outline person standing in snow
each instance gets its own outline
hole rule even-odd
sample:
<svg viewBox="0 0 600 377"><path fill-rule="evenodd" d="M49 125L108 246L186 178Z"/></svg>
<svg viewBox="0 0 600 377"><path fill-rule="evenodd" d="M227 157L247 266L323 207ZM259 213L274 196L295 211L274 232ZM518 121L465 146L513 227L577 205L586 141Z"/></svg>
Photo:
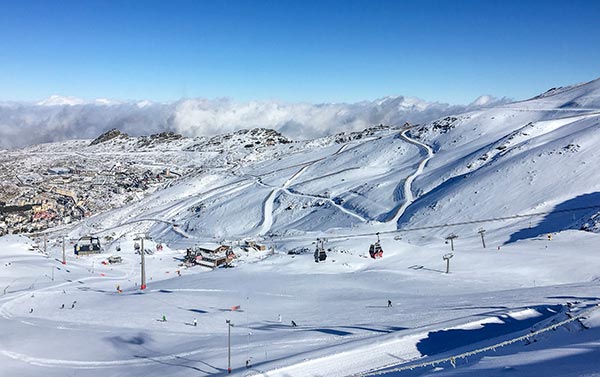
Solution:
<svg viewBox="0 0 600 377"><path fill-rule="evenodd" d="M297 327L297 323L296 325L295 321L292 320L291 323L292 327Z"/></svg>
<svg viewBox="0 0 600 377"><path fill-rule="evenodd" d="M166 317L164 314L162 317L162 321L165 322L167 321Z"/></svg>
<svg viewBox="0 0 600 377"><path fill-rule="evenodd" d="M278 322L281 323L282 321L282 317L280 313L278 316Z"/></svg>
<svg viewBox="0 0 600 377"><path fill-rule="evenodd" d="M197 325L197 320L195 317L193 320L193 326L196 327Z"/></svg>
<svg viewBox="0 0 600 377"><path fill-rule="evenodd" d="M388 307L392 307L392 301L390 300L388 300Z"/></svg>

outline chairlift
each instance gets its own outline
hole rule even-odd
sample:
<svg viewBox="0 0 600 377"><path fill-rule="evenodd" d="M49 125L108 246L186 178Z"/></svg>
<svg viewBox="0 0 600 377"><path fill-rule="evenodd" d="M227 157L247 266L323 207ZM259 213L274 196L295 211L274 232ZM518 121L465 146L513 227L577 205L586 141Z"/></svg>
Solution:
<svg viewBox="0 0 600 377"><path fill-rule="evenodd" d="M377 242L373 244L370 245L369 252L371 258L376 259L382 258L383 254L383 250L380 244L379 232L376 233L377 237Z"/></svg>

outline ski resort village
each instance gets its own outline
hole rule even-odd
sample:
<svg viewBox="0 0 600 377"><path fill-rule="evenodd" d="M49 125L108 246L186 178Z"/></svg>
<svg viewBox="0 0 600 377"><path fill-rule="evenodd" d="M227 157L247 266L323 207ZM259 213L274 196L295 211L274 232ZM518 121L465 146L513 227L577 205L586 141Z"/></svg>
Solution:
<svg viewBox="0 0 600 377"><path fill-rule="evenodd" d="M600 80L553 89L523 101L484 105L424 122L377 123L361 131L349 131L311 139L293 139L268 128L241 130L210 137L185 137L172 132L133 137L115 128L94 139L68 140L3 150L0 159L2 178L0 194L0 376L328 376L592 376L600 374L600 196Z"/></svg>

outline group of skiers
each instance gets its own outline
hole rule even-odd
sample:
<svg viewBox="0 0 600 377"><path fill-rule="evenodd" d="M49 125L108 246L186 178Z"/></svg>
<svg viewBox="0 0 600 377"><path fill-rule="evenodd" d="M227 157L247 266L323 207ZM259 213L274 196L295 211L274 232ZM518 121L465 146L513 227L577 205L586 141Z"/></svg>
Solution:
<svg viewBox="0 0 600 377"><path fill-rule="evenodd" d="M73 309L75 308L75 304L77 303L76 299L75 301L73 301L70 308ZM65 309L65 304L63 303L59 308L61 309ZM34 308L30 308L30 309L29 313L32 314L34 312Z"/></svg>
<svg viewBox="0 0 600 377"><path fill-rule="evenodd" d="M195 318L194 317L191 325L195 327L197 327L197 319ZM159 321L166 322L167 322L167 317L163 313L161 320ZM297 323L293 320L291 320L291 326L293 327L297 327ZM388 299L387 303L387 307L392 307L392 301ZM73 301L71 305L71 309L74 309L75 305L78 301ZM278 322L281 323L282 321L282 317L280 313L278 316ZM65 304L63 303L60 308L60 309L64 309L65 308ZM30 314L33 313L34 309L32 307L29 312ZM117 286L117 290L119 290L120 286Z"/></svg>
<svg viewBox="0 0 600 377"><path fill-rule="evenodd" d="M75 305L77 302L78 301L73 301L72 306L71 304L71 309L74 309ZM65 304L63 303L60 308L60 309L64 309L65 308Z"/></svg>
<svg viewBox="0 0 600 377"><path fill-rule="evenodd" d="M192 326L197 327L197 319L195 318L193 318L193 320L191 324ZM166 315L162 315L162 318L159 320L162 322L167 322L167 318ZM185 323L188 324L189 326L189 323Z"/></svg>
<svg viewBox="0 0 600 377"><path fill-rule="evenodd" d="M293 320L291 320L291 326L293 327L297 327L297 325L295 321ZM282 323L282 315L280 314L278 314L278 322L281 323Z"/></svg>

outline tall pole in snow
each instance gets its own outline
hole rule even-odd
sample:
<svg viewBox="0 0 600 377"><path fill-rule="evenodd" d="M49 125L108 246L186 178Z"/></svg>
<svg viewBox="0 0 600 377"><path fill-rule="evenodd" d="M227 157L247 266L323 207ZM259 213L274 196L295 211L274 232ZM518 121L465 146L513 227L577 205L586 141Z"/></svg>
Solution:
<svg viewBox="0 0 600 377"><path fill-rule="evenodd" d="M454 234L450 234L450 235L446 237L446 244L449 239L451 246L451 250L454 251L453 240L457 238L458 238L458 236Z"/></svg>
<svg viewBox="0 0 600 377"><path fill-rule="evenodd" d="M228 369L228 374L230 374L232 370L231 367L231 340L230 342L231 334L231 327L235 326L234 325L230 320L226 320L226 322L228 326Z"/></svg>
<svg viewBox="0 0 600 377"><path fill-rule="evenodd" d="M478 232L480 235L482 240L483 248L486 248L484 236L484 234L486 231L486 230L482 228Z"/></svg>
<svg viewBox="0 0 600 377"><path fill-rule="evenodd" d="M65 237L63 234L62 239L62 264L65 265L66 265L66 260L65 243Z"/></svg>
<svg viewBox="0 0 600 377"><path fill-rule="evenodd" d="M146 289L146 283L145 268L145 264L144 239L145 235L142 235L141 240L141 247L140 251L141 259L141 285L140 289L142 290Z"/></svg>
<svg viewBox="0 0 600 377"><path fill-rule="evenodd" d="M448 274L450 269L450 260L453 256L453 254L452 253L448 253L443 256L443 258L446 262L446 274Z"/></svg>

